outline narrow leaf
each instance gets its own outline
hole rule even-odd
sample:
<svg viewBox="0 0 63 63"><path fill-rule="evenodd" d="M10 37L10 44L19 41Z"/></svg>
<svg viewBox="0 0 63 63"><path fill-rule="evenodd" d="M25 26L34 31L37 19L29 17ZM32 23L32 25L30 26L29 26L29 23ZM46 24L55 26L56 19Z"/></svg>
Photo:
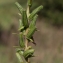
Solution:
<svg viewBox="0 0 63 63"><path fill-rule="evenodd" d="M22 18L23 26L27 28L28 26L28 21L26 12L25 9L22 13Z"/></svg>
<svg viewBox="0 0 63 63"><path fill-rule="evenodd" d="M35 15L44 7L42 5L38 7L34 10L32 12L29 17L30 20L32 20Z"/></svg>
<svg viewBox="0 0 63 63"><path fill-rule="evenodd" d="M34 53L34 49L29 49L25 51L24 50L23 56L26 58L32 57L33 53Z"/></svg>
<svg viewBox="0 0 63 63"><path fill-rule="evenodd" d="M16 53L16 55L19 60L19 61L23 63L23 61L20 55L18 54L20 53Z"/></svg>
<svg viewBox="0 0 63 63"><path fill-rule="evenodd" d="M19 44L21 48L25 47L24 39L23 38L23 34L21 34L23 33L19 34L19 40L20 38L19 43Z"/></svg>
<svg viewBox="0 0 63 63"><path fill-rule="evenodd" d="M36 22L38 15L35 15L29 26L29 28L31 28L35 26L36 24Z"/></svg>
<svg viewBox="0 0 63 63"><path fill-rule="evenodd" d="M23 9L24 10L22 6L17 2L15 3L19 10L22 15L22 13Z"/></svg>
<svg viewBox="0 0 63 63"><path fill-rule="evenodd" d="M16 52L16 55L20 62L21 63L26 63L26 60L25 59L20 53Z"/></svg>
<svg viewBox="0 0 63 63"><path fill-rule="evenodd" d="M22 22L20 18L19 20L19 29L17 30L21 31L24 30L24 27Z"/></svg>
<svg viewBox="0 0 63 63"><path fill-rule="evenodd" d="M27 34L27 39L29 39L30 40L36 30L36 27L32 27L34 28L30 28Z"/></svg>

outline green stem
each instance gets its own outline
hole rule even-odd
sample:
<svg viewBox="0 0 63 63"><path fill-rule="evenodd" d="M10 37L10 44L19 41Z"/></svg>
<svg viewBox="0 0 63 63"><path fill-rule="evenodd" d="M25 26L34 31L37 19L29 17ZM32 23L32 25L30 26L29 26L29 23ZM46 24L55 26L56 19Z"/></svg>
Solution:
<svg viewBox="0 0 63 63"><path fill-rule="evenodd" d="M27 16L28 18L30 14L28 13L30 13L29 9L30 10L29 6L27 6Z"/></svg>
<svg viewBox="0 0 63 63"><path fill-rule="evenodd" d="M30 13L30 8L27 3L27 17L29 17ZM28 41L26 37L25 38L25 50L27 50L28 46ZM30 63L29 60L29 58L26 59L27 62L25 63ZM27 28L25 35L26 36L28 32L28 30ZM28 19L28 21L29 21L29 20Z"/></svg>

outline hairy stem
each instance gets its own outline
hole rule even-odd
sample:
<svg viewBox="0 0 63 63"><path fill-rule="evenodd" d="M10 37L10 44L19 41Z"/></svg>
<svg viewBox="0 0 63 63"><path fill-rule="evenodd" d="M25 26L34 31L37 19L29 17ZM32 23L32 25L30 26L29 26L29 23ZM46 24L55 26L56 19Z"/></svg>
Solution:
<svg viewBox="0 0 63 63"><path fill-rule="evenodd" d="M28 46L28 41L26 37L27 33L28 33L28 29L27 28L25 35L25 52L27 50ZM27 63L29 63L29 58L26 59Z"/></svg>
<svg viewBox="0 0 63 63"><path fill-rule="evenodd" d="M27 50L28 46L28 41L26 37L25 38L25 50ZM27 17L29 17L30 13L30 8L27 4ZM29 62L29 58L26 59L27 63L31 63ZM28 30L27 28L25 35L27 35L28 31ZM28 19L28 21L29 21L29 20Z"/></svg>

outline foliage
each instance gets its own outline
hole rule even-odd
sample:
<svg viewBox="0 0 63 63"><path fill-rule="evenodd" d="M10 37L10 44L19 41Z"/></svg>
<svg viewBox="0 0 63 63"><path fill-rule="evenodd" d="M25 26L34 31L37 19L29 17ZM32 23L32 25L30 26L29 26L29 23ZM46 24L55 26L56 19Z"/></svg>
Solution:
<svg viewBox="0 0 63 63"><path fill-rule="evenodd" d="M62 26L63 24L63 20L62 15L63 17L63 0L38 0L35 2L39 2L36 4L38 5L42 4L44 6L43 11L42 10L39 14L49 19L49 23L53 22L52 23L53 25L58 26ZM50 20L51 20L51 21L50 22Z"/></svg>
<svg viewBox="0 0 63 63"><path fill-rule="evenodd" d="M32 9L33 9L38 6L41 5L45 6L44 7L43 10L39 12L39 15L44 17L48 19L50 21L45 20L49 23L53 22L52 23L52 24L58 26L62 26L63 24L62 13L63 15L63 0L38 0L34 1L34 3ZM23 3L21 0L17 0L20 2L21 1ZM58 16L57 17L57 15L58 15ZM53 17L54 16L56 17ZM60 17L61 17L61 18L60 19Z"/></svg>
<svg viewBox="0 0 63 63"><path fill-rule="evenodd" d="M35 50L31 47L33 46L28 46L29 41L30 42L34 44L35 44L34 40L33 35L35 32L37 30L35 24L36 26L36 20L38 16L37 13L44 7L42 5L38 7L35 9L30 13L30 9L32 5L32 0L28 0L27 5L27 9L24 9L17 1L16 4L20 12L19 14L22 18L23 19L19 19L19 48L17 48L17 50L16 54L20 62L25 63L29 63L30 62L29 59L30 58L35 56L33 55Z"/></svg>

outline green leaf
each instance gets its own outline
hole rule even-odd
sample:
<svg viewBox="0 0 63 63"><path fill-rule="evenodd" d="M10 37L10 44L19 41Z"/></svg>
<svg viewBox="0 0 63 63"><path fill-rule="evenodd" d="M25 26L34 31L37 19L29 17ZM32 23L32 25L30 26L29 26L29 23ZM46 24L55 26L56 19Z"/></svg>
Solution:
<svg viewBox="0 0 63 63"><path fill-rule="evenodd" d="M23 58L23 54L22 56L19 52L16 52L16 55L20 62L21 63L26 63L26 61L24 57Z"/></svg>
<svg viewBox="0 0 63 63"><path fill-rule="evenodd" d="M20 18L19 21L19 29L17 30L22 31L24 30L24 28L23 24Z"/></svg>
<svg viewBox="0 0 63 63"><path fill-rule="evenodd" d="M29 27L30 28L34 27L36 24L36 22L38 15L35 15L33 18L33 19L30 24Z"/></svg>
<svg viewBox="0 0 63 63"><path fill-rule="evenodd" d="M17 52L21 55L23 55L24 51L25 50L21 50L19 47L17 50Z"/></svg>
<svg viewBox="0 0 63 63"><path fill-rule="evenodd" d="M22 13L22 19L23 25L26 29L29 25L28 24L28 20L27 15L25 9Z"/></svg>
<svg viewBox="0 0 63 63"><path fill-rule="evenodd" d="M42 5L38 7L34 10L32 12L29 17L30 20L32 20L35 15L44 7Z"/></svg>
<svg viewBox="0 0 63 63"><path fill-rule="evenodd" d="M19 53L16 52L16 55L19 60L19 61L23 63L23 61Z"/></svg>
<svg viewBox="0 0 63 63"><path fill-rule="evenodd" d="M32 57L35 50L33 49L29 49L25 51L24 52L23 54L24 58L28 58Z"/></svg>
<svg viewBox="0 0 63 63"><path fill-rule="evenodd" d="M23 9L24 10L22 6L17 2L15 3L19 10L22 15L22 13Z"/></svg>
<svg viewBox="0 0 63 63"><path fill-rule="evenodd" d="M35 33L36 29L35 25L34 27L30 28L29 29L29 30L26 36L28 40L29 39L30 40L34 33Z"/></svg>
<svg viewBox="0 0 63 63"><path fill-rule="evenodd" d="M23 34L21 34L23 33L19 34L19 44L21 48L25 47L24 39L23 38Z"/></svg>

